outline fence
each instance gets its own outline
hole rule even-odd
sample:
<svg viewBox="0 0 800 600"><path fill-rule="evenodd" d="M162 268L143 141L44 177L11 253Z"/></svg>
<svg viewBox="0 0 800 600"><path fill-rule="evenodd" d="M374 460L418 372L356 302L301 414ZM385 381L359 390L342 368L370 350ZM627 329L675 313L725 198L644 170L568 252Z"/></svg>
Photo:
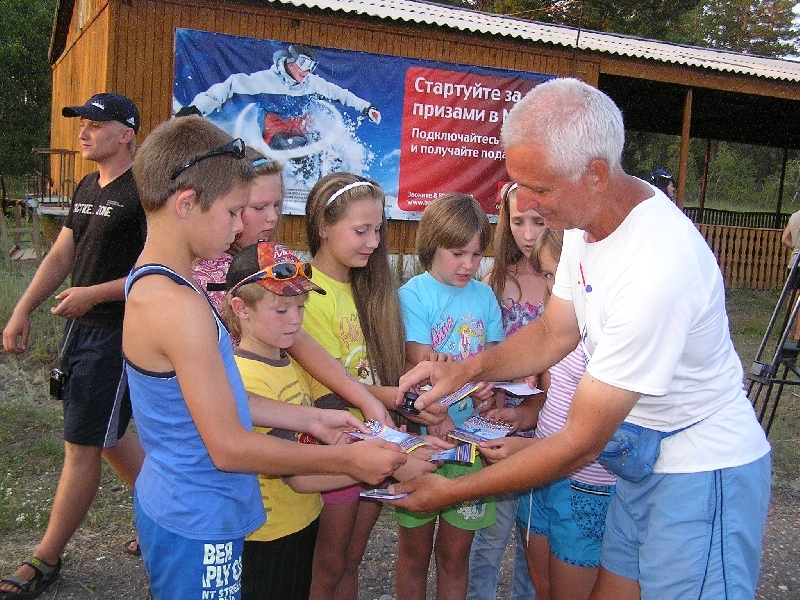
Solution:
<svg viewBox="0 0 800 600"><path fill-rule="evenodd" d="M714 225L725 225L739 227L773 229L781 229L785 228L790 215L785 213L765 212L739 212L716 209L693 207L684 207L684 212L693 222Z"/></svg>
<svg viewBox="0 0 800 600"><path fill-rule="evenodd" d="M785 284L790 251L780 243L782 229L762 229L719 225L699 224L697 227L706 240L716 257L724 278L726 288L744 287L758 290L779 289Z"/></svg>

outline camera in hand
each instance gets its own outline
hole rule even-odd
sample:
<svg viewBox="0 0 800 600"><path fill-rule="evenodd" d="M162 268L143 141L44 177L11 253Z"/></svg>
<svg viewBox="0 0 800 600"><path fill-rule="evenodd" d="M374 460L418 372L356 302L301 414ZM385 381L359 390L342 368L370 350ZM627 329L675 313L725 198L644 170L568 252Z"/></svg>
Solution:
<svg viewBox="0 0 800 600"><path fill-rule="evenodd" d="M409 415L419 415L420 411L414 406L415 402L419 396L418 394L409 391L403 395L404 400L403 404L398 406L397 410L402 413Z"/></svg>

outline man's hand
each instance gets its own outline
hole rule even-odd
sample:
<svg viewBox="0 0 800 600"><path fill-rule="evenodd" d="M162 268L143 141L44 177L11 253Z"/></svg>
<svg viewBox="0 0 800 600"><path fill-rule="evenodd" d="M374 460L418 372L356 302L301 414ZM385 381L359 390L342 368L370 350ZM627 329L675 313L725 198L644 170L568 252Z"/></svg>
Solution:
<svg viewBox="0 0 800 600"><path fill-rule="evenodd" d="M469 381L469 374L465 372L464 361L444 362L422 361L400 378L398 392L396 400L398 405L403 404L403 394L413 388L418 389L420 385L430 383L433 387L429 390L421 393L415 404L416 409L423 410L432 406L441 398L456 391Z"/></svg>
<svg viewBox="0 0 800 600"><path fill-rule="evenodd" d="M352 438L345 432L352 431L357 431L368 434L370 431L364 424L364 423L347 410L314 409L314 421L310 424L308 433L324 443L332 445L346 441Z"/></svg>
<svg viewBox="0 0 800 600"><path fill-rule="evenodd" d="M56 306L50 309L52 314L66 319L74 319L83 315L91 309L96 303L95 297L93 291L88 287L71 287L54 296L58 303Z"/></svg>
<svg viewBox="0 0 800 600"><path fill-rule="evenodd" d="M404 451L395 443L376 438L355 443L348 446L350 457L346 472L356 479L373 485L377 485L393 474L396 470L407 462L407 457Z"/></svg>
<svg viewBox="0 0 800 600"><path fill-rule="evenodd" d="M510 456L531 445L536 441L532 438L528 438L517 436L511 436L479 443L478 449L482 457L490 464L497 462Z"/></svg>
<svg viewBox="0 0 800 600"><path fill-rule="evenodd" d="M364 109L363 113L371 122L376 124L380 124L381 120L381 114L377 108L372 105L370 105Z"/></svg>
<svg viewBox="0 0 800 600"><path fill-rule="evenodd" d="M3 346L6 352L13 354L20 354L26 351L31 327L31 319L29 313L14 311L6 326L3 331Z"/></svg>
<svg viewBox="0 0 800 600"><path fill-rule="evenodd" d="M429 473L407 481L391 485L387 488L391 494L409 493L410 495L397 500L388 501L388 503L408 509L416 512L425 513L440 509L456 502L448 497L448 493L452 487L452 481L440 475Z"/></svg>

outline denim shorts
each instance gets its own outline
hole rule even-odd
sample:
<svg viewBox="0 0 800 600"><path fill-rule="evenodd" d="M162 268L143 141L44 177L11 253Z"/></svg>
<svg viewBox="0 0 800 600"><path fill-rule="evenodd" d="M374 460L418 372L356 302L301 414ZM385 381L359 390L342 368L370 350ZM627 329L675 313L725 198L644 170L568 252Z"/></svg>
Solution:
<svg viewBox="0 0 800 600"><path fill-rule="evenodd" d="M159 526L142 511L136 494L134 490L134 507L136 528L142 553L142 559L149 578L149 585L153 600L197 600L204 598L241 600L242 552L245 538L214 540L190 539L171 532Z"/></svg>
<svg viewBox="0 0 800 600"><path fill-rule="evenodd" d="M604 532L606 514L610 501L614 494L614 486L602 486L587 484L564 477L545 486L521 494L518 505L517 522L524 540L527 532L547 538L552 552L560 560L568 564L583 567L598 567L600 563L600 550Z"/></svg>
<svg viewBox="0 0 800 600"><path fill-rule="evenodd" d="M762 539L764 533L770 492L771 458L767 455L746 465L707 472L679 474L654 474L637 484L619 479L617 485L617 493L609 509L601 558L601 565L612 573L639 581L642 599L685 598L711 599L726 598L753 598L758 580Z"/></svg>

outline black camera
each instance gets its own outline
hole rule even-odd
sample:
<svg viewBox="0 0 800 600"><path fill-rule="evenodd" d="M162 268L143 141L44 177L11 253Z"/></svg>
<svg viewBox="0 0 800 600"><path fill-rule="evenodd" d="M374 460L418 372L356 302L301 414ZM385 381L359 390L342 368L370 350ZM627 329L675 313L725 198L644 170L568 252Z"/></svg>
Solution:
<svg viewBox="0 0 800 600"><path fill-rule="evenodd" d="M413 392L408 391L404 395L404 403L396 408L398 411L407 415L418 415L421 413L414 405L419 395Z"/></svg>
<svg viewBox="0 0 800 600"><path fill-rule="evenodd" d="M66 374L56 367L50 370L49 392L52 397L56 399L63 399L66 380Z"/></svg>

